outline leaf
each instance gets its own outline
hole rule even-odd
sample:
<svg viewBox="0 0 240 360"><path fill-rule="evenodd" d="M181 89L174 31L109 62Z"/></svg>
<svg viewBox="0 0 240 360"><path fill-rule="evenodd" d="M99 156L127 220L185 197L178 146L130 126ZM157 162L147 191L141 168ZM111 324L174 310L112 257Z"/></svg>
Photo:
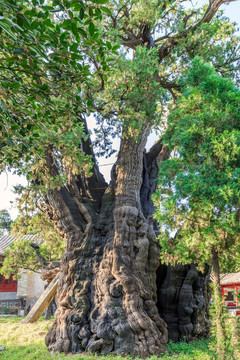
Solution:
<svg viewBox="0 0 240 360"><path fill-rule="evenodd" d="M82 36L86 38L87 38L87 34L85 30L81 28L78 28L79 34L80 32Z"/></svg>
<svg viewBox="0 0 240 360"><path fill-rule="evenodd" d="M70 46L70 50L74 52L78 49L78 43L74 43Z"/></svg>
<svg viewBox="0 0 240 360"><path fill-rule="evenodd" d="M112 50L116 50L120 48L120 46L118 45L114 45L112 48Z"/></svg>
<svg viewBox="0 0 240 360"><path fill-rule="evenodd" d="M78 33L78 29L75 23L73 21L71 25L72 33L76 36Z"/></svg>
<svg viewBox="0 0 240 360"><path fill-rule="evenodd" d="M109 1L107 0L98 0L96 1L100 4L105 4Z"/></svg>
<svg viewBox="0 0 240 360"><path fill-rule="evenodd" d="M65 19L61 25L65 30L71 30L72 25L72 21L70 19L66 19L66 21Z"/></svg>
<svg viewBox="0 0 240 360"><path fill-rule="evenodd" d="M0 28L2 28L13 40L17 41L17 38L15 34L13 33L8 25L2 21L0 21Z"/></svg>
<svg viewBox="0 0 240 360"><path fill-rule="evenodd" d="M112 47L110 42L108 41L106 41L106 46L107 46L110 51Z"/></svg>
<svg viewBox="0 0 240 360"><path fill-rule="evenodd" d="M112 13L110 9L104 6L101 6L101 10L109 15L113 14Z"/></svg>
<svg viewBox="0 0 240 360"><path fill-rule="evenodd" d="M89 16L92 17L93 15L93 8L91 7L90 6L88 10L89 12Z"/></svg>
<svg viewBox="0 0 240 360"><path fill-rule="evenodd" d="M83 8L81 8L79 15L81 20L84 18L85 13Z"/></svg>
<svg viewBox="0 0 240 360"><path fill-rule="evenodd" d="M95 26L93 22L90 22L88 29L89 29L89 33L91 37L94 35L95 31Z"/></svg>
<svg viewBox="0 0 240 360"><path fill-rule="evenodd" d="M85 41L85 45L87 46L91 46L93 44L93 40L89 39Z"/></svg>
<svg viewBox="0 0 240 360"><path fill-rule="evenodd" d="M20 88L21 86L19 82L12 82L14 83L10 83L10 88L12 89L16 88Z"/></svg>

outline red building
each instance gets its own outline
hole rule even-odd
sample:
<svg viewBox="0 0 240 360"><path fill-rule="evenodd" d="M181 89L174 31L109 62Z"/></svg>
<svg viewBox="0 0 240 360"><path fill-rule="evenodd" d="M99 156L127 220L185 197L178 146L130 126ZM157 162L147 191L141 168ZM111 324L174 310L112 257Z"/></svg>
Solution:
<svg viewBox="0 0 240 360"><path fill-rule="evenodd" d="M4 276L0 274L0 300L10 299L14 299L16 298L17 288L17 282L12 279L12 277L6 280ZM15 238L11 236L7 235L5 236L1 236L0 239L0 266L1 268L4 257L4 250L12 243Z"/></svg>
<svg viewBox="0 0 240 360"><path fill-rule="evenodd" d="M0 292L4 293L15 292L16 294L17 290L17 282L12 279L12 277L8 279L7 279L2 275L0 273ZM2 265L2 262L4 258L1 254L0 257L0 269Z"/></svg>
<svg viewBox="0 0 240 360"><path fill-rule="evenodd" d="M240 302L239 298L240 290L240 272L236 273L230 273L221 275L220 283L224 300L224 304L227 305L228 309L238 315L240 315L240 307L239 309Z"/></svg>
<svg viewBox="0 0 240 360"><path fill-rule="evenodd" d="M21 270L21 275L18 282L14 281L12 277L10 279L6 279L3 275L0 274L0 313L9 313L13 314L20 313L20 308L21 310L25 302L25 308L33 305L41 295L44 290L46 284L41 278L41 274L25 270ZM3 235L5 236L0 236L0 269L4 259L4 252L12 243L17 241L22 238L27 239L30 243L34 243L38 244L42 240L37 237L37 235L25 235L16 237L8 235Z"/></svg>

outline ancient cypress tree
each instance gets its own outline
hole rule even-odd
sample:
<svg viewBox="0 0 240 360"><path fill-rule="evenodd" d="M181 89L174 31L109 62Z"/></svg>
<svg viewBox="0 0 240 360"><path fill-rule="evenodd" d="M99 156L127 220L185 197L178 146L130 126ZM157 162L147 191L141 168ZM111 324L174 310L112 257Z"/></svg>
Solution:
<svg viewBox="0 0 240 360"><path fill-rule="evenodd" d="M185 8L181 1L111 1L105 6L106 0L98 0L88 11L84 24L91 36L80 45L77 40L72 45L73 53L79 51L78 68L91 65L89 69L97 75L91 81L83 82L81 89L73 86L67 88L79 102L86 100L86 106L77 107L72 97L65 98L63 93L60 102L61 112L46 115L51 121L39 135L37 151L27 158L28 167L23 167L36 191L39 207L53 222L60 233L66 238L67 246L62 261L58 293L59 304L54 323L45 340L50 351L75 352L88 351L92 352L130 354L145 356L163 351L169 335L176 340L181 336L200 336L208 333L206 274L200 275L194 267L167 268L159 265L160 250L156 238L159 229L152 217L154 210L151 197L156 188L154 180L160 163L169 157L169 149L163 145L160 138L147 153L145 149L150 132L155 129L160 135L167 123L168 105L173 103L181 91L181 86L178 82L179 76L198 53L227 76L236 78L237 58L237 38L234 34L234 26L217 12L224 0L210 0L208 6L195 10ZM107 183L100 171L94 150L111 154L111 137L120 137L120 148L111 173L111 182ZM62 26L75 34L78 30L71 23L75 24L79 9L66 11ZM69 85L63 70L72 64L67 52L60 72L54 72L52 90L56 81L62 81L65 86ZM102 51L96 52L100 44L93 41L96 34L102 38L113 57L103 61ZM87 116L91 111L96 113L96 141L92 143L88 127L90 120ZM53 110L58 111L59 86L46 103L47 107L54 103ZM54 2L62 5L61 11L66 10L68 2ZM98 30L93 20L95 16L100 23ZM196 302L185 306L186 298ZM96 15L100 7L103 15ZM157 299L157 274L159 287ZM41 117L45 113L41 107ZM59 35L62 28L58 25Z"/></svg>

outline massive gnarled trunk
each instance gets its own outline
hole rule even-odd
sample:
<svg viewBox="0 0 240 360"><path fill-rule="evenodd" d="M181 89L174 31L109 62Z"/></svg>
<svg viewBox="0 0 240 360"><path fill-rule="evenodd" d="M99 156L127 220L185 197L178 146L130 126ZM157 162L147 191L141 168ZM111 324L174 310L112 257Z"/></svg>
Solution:
<svg viewBox="0 0 240 360"><path fill-rule="evenodd" d="M144 150L148 133L147 126L138 139L123 138L117 162L112 171L112 181L108 187L95 163L92 177L88 179L83 177L75 179L69 175L67 187L60 190L51 190L48 194L48 212L67 239L67 251L62 261L58 294L59 306L55 315L55 321L46 338L46 344L51 351L72 352L97 352L105 354L112 352L124 355L129 354L144 356L157 354L165 350L164 346L168 340L167 324L161 315L161 295L159 300L160 312L157 306L157 284L156 280L160 251L156 238L157 227L152 218L154 208L150 197L155 189L154 179L157 173L157 162L168 157L168 149L164 148L160 141L146 154ZM55 166L49 155L49 167L52 175L56 174ZM84 144L84 150L88 153L92 152L89 138ZM165 289L167 281L160 280L160 285ZM178 321L181 329L181 310ZM196 313L197 303L192 315ZM199 275L195 274L195 281Z"/></svg>

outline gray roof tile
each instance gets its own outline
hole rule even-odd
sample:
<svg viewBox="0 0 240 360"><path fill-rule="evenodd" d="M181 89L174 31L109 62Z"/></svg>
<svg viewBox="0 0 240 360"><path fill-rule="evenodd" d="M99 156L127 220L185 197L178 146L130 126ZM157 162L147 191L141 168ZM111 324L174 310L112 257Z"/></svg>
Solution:
<svg viewBox="0 0 240 360"><path fill-rule="evenodd" d="M9 246L15 241L18 239L23 238L27 239L35 243L39 243L41 240L38 235L26 235L18 236L2 235L4 236L0 236L0 255L4 255L4 250Z"/></svg>
<svg viewBox="0 0 240 360"><path fill-rule="evenodd" d="M240 272L236 273L229 273L221 275L220 284L223 285L238 283L240 283Z"/></svg>

